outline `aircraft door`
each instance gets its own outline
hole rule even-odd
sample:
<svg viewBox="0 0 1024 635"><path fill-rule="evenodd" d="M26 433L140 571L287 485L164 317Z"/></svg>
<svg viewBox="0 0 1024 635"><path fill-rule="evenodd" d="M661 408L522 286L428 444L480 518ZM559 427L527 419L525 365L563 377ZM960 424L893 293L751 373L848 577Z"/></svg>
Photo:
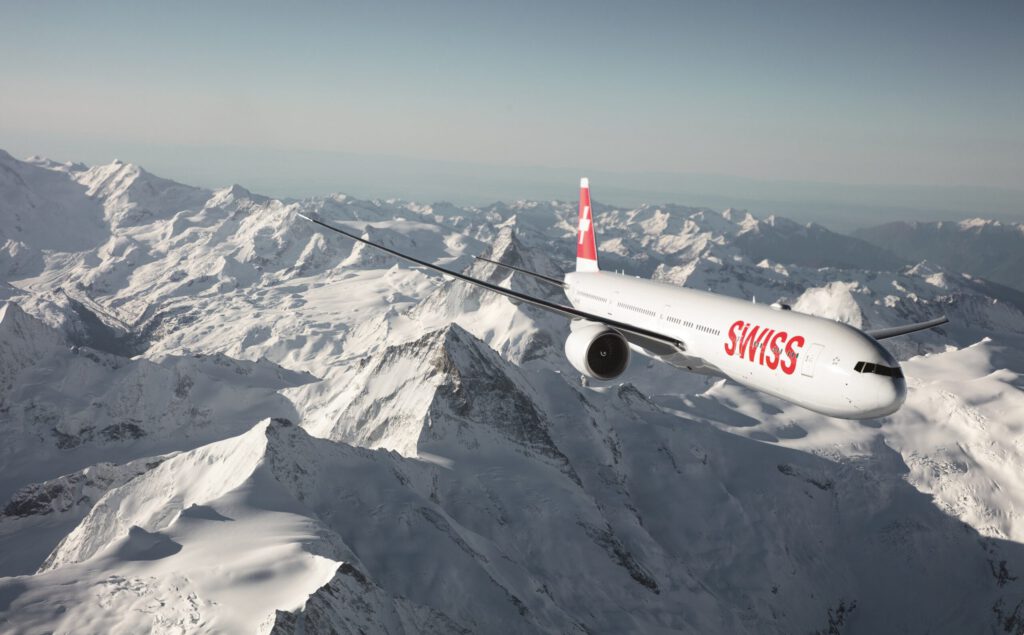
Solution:
<svg viewBox="0 0 1024 635"><path fill-rule="evenodd" d="M801 374L807 377L813 377L816 363L817 360L824 348L824 346L820 344L812 344L812 345L803 356L803 359L801 363Z"/></svg>

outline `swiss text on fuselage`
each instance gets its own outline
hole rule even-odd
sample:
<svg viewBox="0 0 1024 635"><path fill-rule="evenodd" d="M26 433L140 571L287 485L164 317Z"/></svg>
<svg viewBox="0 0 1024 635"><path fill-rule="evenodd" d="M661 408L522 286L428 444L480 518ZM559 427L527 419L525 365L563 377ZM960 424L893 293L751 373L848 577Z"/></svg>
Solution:
<svg viewBox="0 0 1024 635"><path fill-rule="evenodd" d="M724 349L727 354L749 360L772 370L779 370L788 375L794 372L799 352L805 344L805 337L798 335L791 335L787 332L748 323L742 320L737 320L729 328Z"/></svg>

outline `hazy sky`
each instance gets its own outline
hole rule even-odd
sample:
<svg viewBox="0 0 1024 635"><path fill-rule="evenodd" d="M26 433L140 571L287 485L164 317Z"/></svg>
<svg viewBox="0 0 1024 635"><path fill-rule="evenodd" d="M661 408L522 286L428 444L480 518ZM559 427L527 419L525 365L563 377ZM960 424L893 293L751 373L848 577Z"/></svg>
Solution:
<svg viewBox="0 0 1024 635"><path fill-rule="evenodd" d="M260 179L256 156L282 156L290 195L321 187L302 180L303 162L342 152L350 161L366 155L466 165L563 168L574 174L588 171L716 174L755 179L844 183L990 186L1021 189L1024 172L1024 2L809 0L618 2L229 2L0 2L0 146L17 155L38 154L102 163L118 156L174 177L198 165L214 178ZM359 193L362 177L354 171L334 188Z"/></svg>

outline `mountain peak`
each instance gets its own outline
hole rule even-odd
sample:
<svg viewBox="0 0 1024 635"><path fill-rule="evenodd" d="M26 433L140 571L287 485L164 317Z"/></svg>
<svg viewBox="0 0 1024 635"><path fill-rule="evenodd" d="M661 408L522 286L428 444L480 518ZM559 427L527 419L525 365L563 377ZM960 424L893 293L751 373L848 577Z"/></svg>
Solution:
<svg viewBox="0 0 1024 635"><path fill-rule="evenodd" d="M445 456L473 451L483 445L527 447L546 457L560 456L546 430L545 418L525 388L528 384L518 368L503 359L486 344L457 324L451 324L408 342L389 346L363 358L346 374L347 382L330 400L339 406L310 427L317 435L366 447L391 449L408 456L416 456L423 452Z"/></svg>
<svg viewBox="0 0 1024 635"><path fill-rule="evenodd" d="M14 302L8 301L0 305L0 325L18 319L18 315L24 315L23 310Z"/></svg>
<svg viewBox="0 0 1024 635"><path fill-rule="evenodd" d="M966 219L959 222L958 227L963 230L980 229L990 227L1001 227L1002 223L998 220L981 218L975 217L977 218Z"/></svg>
<svg viewBox="0 0 1024 635"><path fill-rule="evenodd" d="M255 204L260 205L268 203L271 199L263 196L254 194L246 188L238 184L232 184L231 186L219 189L214 191L207 202L205 207L220 207L244 201L250 201Z"/></svg>
<svg viewBox="0 0 1024 635"><path fill-rule="evenodd" d="M527 268L525 260L523 247L516 237L515 230L515 215L500 225L499 231L491 241L490 247L483 256L491 260L516 267ZM471 273L477 273L490 282L495 282L507 278L511 272L511 270L481 261L474 261L471 267ZM489 275L483 275L486 269L490 269Z"/></svg>
<svg viewBox="0 0 1024 635"><path fill-rule="evenodd" d="M0 308L0 338L12 338L20 344L44 342L51 344L63 343L63 339L57 331L23 310L20 305L12 301L6 301Z"/></svg>
<svg viewBox="0 0 1024 635"><path fill-rule="evenodd" d="M748 224L752 222L757 222L755 217L748 210L740 210L732 208L726 208L721 214L721 216L732 223L741 225Z"/></svg>
<svg viewBox="0 0 1024 635"><path fill-rule="evenodd" d="M907 268L906 273L910 275L925 277L933 275L937 273L942 273L943 269L939 266L925 259Z"/></svg>
<svg viewBox="0 0 1024 635"><path fill-rule="evenodd" d="M227 187L227 192L232 196L241 198L244 197L246 198L251 197L252 193L247 189L238 184L232 184L228 189Z"/></svg>
<svg viewBox="0 0 1024 635"><path fill-rule="evenodd" d="M208 191L159 177L150 173L140 166L115 159L110 164L93 167L72 175L76 181L87 188L86 194L92 198L102 200L107 221L114 227L143 225L186 209L201 208L211 195Z"/></svg>

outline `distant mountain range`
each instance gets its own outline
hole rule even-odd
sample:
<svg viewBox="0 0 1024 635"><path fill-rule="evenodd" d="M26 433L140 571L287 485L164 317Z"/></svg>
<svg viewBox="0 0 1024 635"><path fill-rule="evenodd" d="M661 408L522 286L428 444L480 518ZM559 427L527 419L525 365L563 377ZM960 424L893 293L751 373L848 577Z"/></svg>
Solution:
<svg viewBox="0 0 1024 635"><path fill-rule="evenodd" d="M197 146L190 152L186 146L150 144L125 145L120 139L105 146L110 153L105 155L102 140L91 139L87 147L63 146L65 156L103 157L129 155L164 176L171 176L183 182L211 187L243 180L250 189L277 197L326 196L340 188L363 198L402 198L421 201L452 201L461 206L484 206L495 200L573 200L579 176L589 176L602 202L625 207L680 201L719 209L744 207L762 215L777 214L802 222L816 222L842 232L895 220L957 220L977 216L1006 220L1021 220L1024 209L1024 190L994 187L946 185L878 185L766 180L712 174L595 170L580 175L578 168L568 167L499 165L323 151L300 151L278 148Z"/></svg>
<svg viewBox="0 0 1024 635"><path fill-rule="evenodd" d="M972 219L958 222L945 221L927 222L895 222L854 231L853 235L911 261L927 260L953 270L966 272L1024 291L1024 224L982 219Z"/></svg>

